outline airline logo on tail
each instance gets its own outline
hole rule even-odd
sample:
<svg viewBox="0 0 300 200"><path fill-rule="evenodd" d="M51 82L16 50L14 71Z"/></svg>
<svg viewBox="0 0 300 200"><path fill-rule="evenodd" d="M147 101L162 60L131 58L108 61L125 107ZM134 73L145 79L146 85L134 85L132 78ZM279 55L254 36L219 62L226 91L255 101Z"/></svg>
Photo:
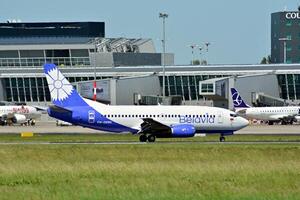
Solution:
<svg viewBox="0 0 300 200"><path fill-rule="evenodd" d="M73 88L72 86L61 73L56 67L55 68L49 69L50 70L46 73L46 77L48 82L49 88L51 95L53 101L62 101L69 97L71 95Z"/></svg>
<svg viewBox="0 0 300 200"><path fill-rule="evenodd" d="M49 63L48 63L44 65L44 70L48 84L51 97L53 104L60 107L84 106L88 105L85 102L82 98L76 91L70 83L64 76L56 66L56 65Z"/></svg>
<svg viewBox="0 0 300 200"><path fill-rule="evenodd" d="M231 88L232 99L233 101L234 108L249 108L250 106L245 103L242 98L238 92L235 88Z"/></svg>

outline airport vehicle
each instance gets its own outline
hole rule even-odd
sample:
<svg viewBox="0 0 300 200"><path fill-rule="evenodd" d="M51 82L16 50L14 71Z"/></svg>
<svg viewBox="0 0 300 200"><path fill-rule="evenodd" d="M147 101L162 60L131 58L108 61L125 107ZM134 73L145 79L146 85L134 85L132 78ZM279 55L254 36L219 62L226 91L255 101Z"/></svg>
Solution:
<svg viewBox="0 0 300 200"><path fill-rule="evenodd" d="M20 124L31 125L35 125L35 119L40 117L41 115L37 108L30 106L20 105L22 106L14 105L9 105L5 106L0 106L0 125Z"/></svg>
<svg viewBox="0 0 300 200"><path fill-rule="evenodd" d="M54 64L45 64L44 69L53 105L49 106L48 113L50 116L76 125L104 131L121 133L124 132L130 132L134 134L140 134L139 138L141 142L154 142L156 138L179 137L192 137L197 133L216 133L220 134L220 141L224 141L226 135L232 135L234 131L238 130L248 125L248 120L238 116L234 112L221 108L198 106L165 106L161 105L151 106L115 106L107 105L81 97L73 87Z"/></svg>
<svg viewBox="0 0 300 200"><path fill-rule="evenodd" d="M237 114L244 117L251 119L254 119L268 121L268 125L273 125L274 122L281 122L282 125L291 124L300 120L300 108L299 106L295 106L273 107L252 107L245 103L244 101L238 92L235 88L231 88L232 98L234 107Z"/></svg>

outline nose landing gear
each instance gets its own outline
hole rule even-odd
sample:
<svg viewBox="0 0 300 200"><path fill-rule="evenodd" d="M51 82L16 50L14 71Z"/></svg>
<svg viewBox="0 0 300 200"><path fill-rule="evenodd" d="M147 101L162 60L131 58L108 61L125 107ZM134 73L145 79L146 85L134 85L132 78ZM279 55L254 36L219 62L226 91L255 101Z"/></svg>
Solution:
<svg viewBox="0 0 300 200"><path fill-rule="evenodd" d="M225 137L221 135L219 139L220 142L225 142Z"/></svg>

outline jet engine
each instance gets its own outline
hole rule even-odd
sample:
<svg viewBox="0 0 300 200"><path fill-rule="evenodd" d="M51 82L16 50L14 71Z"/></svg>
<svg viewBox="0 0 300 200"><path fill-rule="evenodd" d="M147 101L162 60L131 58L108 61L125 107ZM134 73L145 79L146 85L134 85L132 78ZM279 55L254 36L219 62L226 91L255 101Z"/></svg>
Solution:
<svg viewBox="0 0 300 200"><path fill-rule="evenodd" d="M171 127L172 135L172 137L193 137L195 134L196 130L194 126L189 124L178 124L180 125L175 125Z"/></svg>
<svg viewBox="0 0 300 200"><path fill-rule="evenodd" d="M14 115L12 119L13 124L14 123L21 124L26 122L27 120L26 121L26 116L19 114L14 114Z"/></svg>

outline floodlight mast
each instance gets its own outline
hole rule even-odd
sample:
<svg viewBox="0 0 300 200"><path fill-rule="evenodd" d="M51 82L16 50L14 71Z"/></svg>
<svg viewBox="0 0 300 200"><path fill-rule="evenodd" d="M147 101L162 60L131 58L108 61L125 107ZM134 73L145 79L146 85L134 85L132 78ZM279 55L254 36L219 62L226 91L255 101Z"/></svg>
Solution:
<svg viewBox="0 0 300 200"><path fill-rule="evenodd" d="M159 13L159 18L162 18L163 26L163 37L162 42L163 54L162 58L163 72L163 90L162 90L163 92L162 97L163 95L162 102L163 103L164 103L165 97L165 51L166 47L165 42L166 44L165 39L165 19L168 18L168 14L166 13Z"/></svg>
<svg viewBox="0 0 300 200"><path fill-rule="evenodd" d="M97 89L96 74L96 60L97 44L97 40L95 37L94 42L94 75L93 90L93 100L96 101L97 99Z"/></svg>

